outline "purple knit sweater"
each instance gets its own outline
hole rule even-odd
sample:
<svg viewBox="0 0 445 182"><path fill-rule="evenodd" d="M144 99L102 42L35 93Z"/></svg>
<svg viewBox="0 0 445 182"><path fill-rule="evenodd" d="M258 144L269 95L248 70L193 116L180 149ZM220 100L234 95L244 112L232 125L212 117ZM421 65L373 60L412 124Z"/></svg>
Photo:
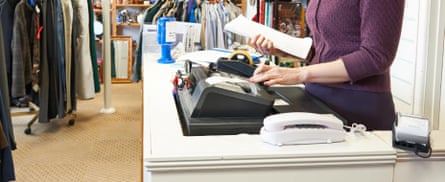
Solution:
<svg viewBox="0 0 445 182"><path fill-rule="evenodd" d="M390 67L395 57L400 37L404 8L404 0L311 0L308 6L306 17L314 42L316 53L312 61L312 64L327 62L342 58L352 82L331 84L330 86L356 90L360 90L378 92L386 92L390 91Z"/></svg>

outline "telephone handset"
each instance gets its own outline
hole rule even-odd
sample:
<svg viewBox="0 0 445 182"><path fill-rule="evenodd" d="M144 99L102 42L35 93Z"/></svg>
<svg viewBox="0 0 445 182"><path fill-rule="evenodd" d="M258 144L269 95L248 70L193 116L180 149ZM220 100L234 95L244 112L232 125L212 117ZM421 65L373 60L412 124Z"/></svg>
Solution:
<svg viewBox="0 0 445 182"><path fill-rule="evenodd" d="M289 113L284 113L274 114L266 117L263 122L263 126L261 129L260 134L263 140L267 143L277 145L300 144L330 143L345 141L345 131L343 128L343 122L332 114L320 114L304 112L291 112Z"/></svg>

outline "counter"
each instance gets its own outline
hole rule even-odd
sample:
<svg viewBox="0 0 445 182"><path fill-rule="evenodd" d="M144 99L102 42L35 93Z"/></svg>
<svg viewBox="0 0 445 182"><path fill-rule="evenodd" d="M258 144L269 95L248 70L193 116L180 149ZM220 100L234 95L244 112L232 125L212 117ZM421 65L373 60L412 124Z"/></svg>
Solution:
<svg viewBox="0 0 445 182"><path fill-rule="evenodd" d="M144 176L144 181L157 182L181 181L186 182L211 182L243 181L266 182L277 180L281 182L302 181L310 182L321 181L342 182L349 181L354 182L358 181L365 182L390 182L393 178L393 171L396 160L395 150L380 138L372 133L356 134L348 134L345 142L332 144L300 145L278 147L263 143L258 135L239 134L235 135L201 136L183 136L172 93L172 85L170 81L177 69L183 65L182 63L164 65L156 63L156 57L152 57L144 59L143 74L143 84L144 136L143 140Z"/></svg>
<svg viewBox="0 0 445 182"><path fill-rule="evenodd" d="M432 131L430 135L430 140L432 151L431 158L422 158L417 156L412 152L396 149L396 153L397 157L396 163L394 171L394 182L418 182L422 181L435 182L443 182L445 178L445 174L442 169L445 169L445 142L442 141L445 139L445 131ZM388 145L392 145L392 136L390 131L373 132L388 144Z"/></svg>

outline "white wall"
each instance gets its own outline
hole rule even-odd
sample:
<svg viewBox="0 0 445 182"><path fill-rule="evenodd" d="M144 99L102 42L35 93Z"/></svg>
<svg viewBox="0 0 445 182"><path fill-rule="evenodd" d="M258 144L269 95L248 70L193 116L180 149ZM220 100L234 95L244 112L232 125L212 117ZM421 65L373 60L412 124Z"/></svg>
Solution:
<svg viewBox="0 0 445 182"><path fill-rule="evenodd" d="M420 25L426 22L422 19L422 14L426 14L425 5L427 1L417 0L406 0L406 5L401 37L399 46L396 58L391 68L392 84L392 90L397 111L408 114L420 114L423 112L419 109L423 100L422 88L424 84L425 72L424 58L426 53L422 49L423 40L426 40L426 27Z"/></svg>
<svg viewBox="0 0 445 182"><path fill-rule="evenodd" d="M442 79L443 81L442 76L443 48L445 16L445 3L438 0L432 0L428 1L420 0L406 0L406 6L401 39L396 59L391 69L392 77L392 89L397 111L407 114L413 114L423 116L429 118L433 129L439 129L439 123L443 123L441 128L445 128L445 114L440 118L441 94L445 96L445 91L441 91Z"/></svg>

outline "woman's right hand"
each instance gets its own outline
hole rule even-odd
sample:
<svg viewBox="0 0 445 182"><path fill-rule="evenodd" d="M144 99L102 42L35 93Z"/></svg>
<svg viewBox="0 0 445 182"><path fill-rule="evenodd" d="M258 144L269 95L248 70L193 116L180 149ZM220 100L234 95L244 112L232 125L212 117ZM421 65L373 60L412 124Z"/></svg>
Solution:
<svg viewBox="0 0 445 182"><path fill-rule="evenodd" d="M249 78L249 81L256 83L262 82L264 85L269 86L277 84L286 85L300 84L307 81L308 77L308 71L301 67L299 68L292 68L276 66L273 66L262 64L258 66L254 72L253 76Z"/></svg>
<svg viewBox="0 0 445 182"><path fill-rule="evenodd" d="M274 45L272 41L268 39L264 36L260 34L257 35L253 37L254 38L249 39L248 44L262 54L274 55L284 57L290 56L289 55L274 47Z"/></svg>

